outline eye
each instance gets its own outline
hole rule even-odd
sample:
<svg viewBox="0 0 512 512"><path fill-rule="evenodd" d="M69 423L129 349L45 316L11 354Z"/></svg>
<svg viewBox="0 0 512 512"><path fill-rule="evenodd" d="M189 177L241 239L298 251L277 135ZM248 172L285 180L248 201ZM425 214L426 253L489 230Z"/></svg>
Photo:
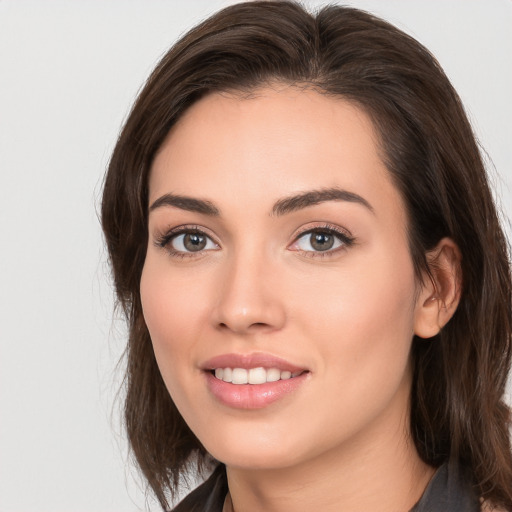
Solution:
<svg viewBox="0 0 512 512"><path fill-rule="evenodd" d="M316 228L307 231L298 236L297 238L290 248L290 249L298 251L322 253L335 252L337 249L350 246L353 242L354 239L339 231L329 228Z"/></svg>
<svg viewBox="0 0 512 512"><path fill-rule="evenodd" d="M340 247L342 244L341 240L331 233L325 232L317 231L315 232L310 232L303 235L297 240L297 246L300 250L307 251L326 251Z"/></svg>
<svg viewBox="0 0 512 512"><path fill-rule="evenodd" d="M169 232L157 241L157 245L166 249L173 255L190 255L193 253L198 253L209 250L217 250L219 247L210 237L200 230L194 229L180 229L182 230Z"/></svg>

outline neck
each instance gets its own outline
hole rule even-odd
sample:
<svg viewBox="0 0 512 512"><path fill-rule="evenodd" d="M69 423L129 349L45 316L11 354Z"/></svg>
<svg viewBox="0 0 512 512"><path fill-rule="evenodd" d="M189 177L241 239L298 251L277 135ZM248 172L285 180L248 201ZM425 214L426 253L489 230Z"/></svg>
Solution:
<svg viewBox="0 0 512 512"><path fill-rule="evenodd" d="M418 502L435 470L421 461L411 438L408 419L403 418L399 423L380 421L376 425L347 443L292 467L263 469L254 469L227 467L227 473L230 495L226 501L228 510L248 512L264 511L271 512L282 512L292 510L321 510L325 512L361 512L369 510L378 510L382 512L407 512Z"/></svg>
<svg viewBox="0 0 512 512"><path fill-rule="evenodd" d="M227 468L228 481L232 511L254 512L264 510L268 512L282 512L292 510L320 510L327 512L343 510L347 512L360 512L370 510L378 510L382 512L408 512L419 500L434 472L433 468L424 464L421 460L406 460L393 452L385 465L369 458L350 464L341 464L332 460L319 462L312 460L307 468L288 468L284 470L249 471Z"/></svg>

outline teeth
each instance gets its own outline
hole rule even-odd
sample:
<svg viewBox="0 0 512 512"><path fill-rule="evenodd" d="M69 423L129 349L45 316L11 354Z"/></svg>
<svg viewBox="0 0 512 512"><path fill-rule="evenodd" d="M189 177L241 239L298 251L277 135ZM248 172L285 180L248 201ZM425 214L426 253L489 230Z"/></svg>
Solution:
<svg viewBox="0 0 512 512"><path fill-rule="evenodd" d="M234 368L232 374L232 383L235 384L247 384L248 382L248 373L246 369L236 368Z"/></svg>
<svg viewBox="0 0 512 512"><path fill-rule="evenodd" d="M249 370L248 375L248 383L251 384L262 384L266 382L267 380L266 371L264 368L260 367L261 368L254 368Z"/></svg>
<svg viewBox="0 0 512 512"><path fill-rule="evenodd" d="M274 382L280 380L281 374L280 370L276 368L272 368L267 370L267 382Z"/></svg>
<svg viewBox="0 0 512 512"><path fill-rule="evenodd" d="M258 367L247 370L242 368L219 368L215 369L215 376L216 378L225 382L236 384L251 384L255 385L270 382L275 382L279 380L286 380L298 376L303 372L299 371L292 374L290 371L280 371L279 369L275 368L266 369L262 367Z"/></svg>

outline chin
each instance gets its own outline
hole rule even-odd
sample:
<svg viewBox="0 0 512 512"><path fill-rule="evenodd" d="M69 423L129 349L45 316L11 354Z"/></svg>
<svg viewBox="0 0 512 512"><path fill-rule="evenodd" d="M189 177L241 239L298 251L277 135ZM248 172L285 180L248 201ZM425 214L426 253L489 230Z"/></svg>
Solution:
<svg viewBox="0 0 512 512"><path fill-rule="evenodd" d="M248 450L244 452L240 450L235 451L228 449L220 451L216 459L223 463L228 467L250 471L267 470L274 470L286 468L294 465L298 460L292 460L289 454L281 453L277 453L272 450Z"/></svg>
<svg viewBox="0 0 512 512"><path fill-rule="evenodd" d="M286 437L276 435L274 440L268 436L244 435L243 430L239 433L232 436L207 436L210 438L204 441L204 445L208 452L216 459L223 463L227 466L250 470L277 469L291 466L296 463L300 457L297 446L288 438L288 442L283 442Z"/></svg>

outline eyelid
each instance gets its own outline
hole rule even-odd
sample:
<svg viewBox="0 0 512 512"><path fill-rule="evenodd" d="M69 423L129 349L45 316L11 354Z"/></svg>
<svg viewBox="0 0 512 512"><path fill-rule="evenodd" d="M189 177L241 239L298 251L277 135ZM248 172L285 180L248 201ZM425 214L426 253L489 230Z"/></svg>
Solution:
<svg viewBox="0 0 512 512"><path fill-rule="evenodd" d="M351 233L345 228L325 222L323 223L317 223L304 226L293 236L293 242L288 245L288 249L300 252L310 257L325 257L346 249L355 243L355 239ZM167 250L172 256L185 257L197 257L207 252L220 249L220 244L210 230L202 226L193 224L184 224L156 233L154 237L154 244L158 247ZM170 242L176 237L182 234L189 234L196 233L206 236L216 247L216 249L202 249L196 252L192 251L180 251L169 247ZM303 236L317 232L330 234L334 236L341 242L340 246L322 251L309 250L304 250L300 248L293 248Z"/></svg>
<svg viewBox="0 0 512 512"><path fill-rule="evenodd" d="M189 257L198 256L214 249L203 249L196 252L178 251L169 246L172 240L180 235L194 233L203 235L212 241L218 249L220 249L220 245L216 239L207 228L197 225L184 224L186 225L181 225L165 230L162 232L157 232L154 237L154 244L159 248L167 250L172 256Z"/></svg>
<svg viewBox="0 0 512 512"><path fill-rule="evenodd" d="M332 255L351 246L355 243L355 237L346 229L339 226L328 223L320 223L315 225L309 225L300 229L293 237L293 242L288 247L289 249L301 252L309 257L323 257ZM314 233L321 233L323 232L333 235L341 241L341 245L333 249L328 249L324 251L306 251L300 248L292 249L292 247L296 245L300 239L306 235Z"/></svg>

